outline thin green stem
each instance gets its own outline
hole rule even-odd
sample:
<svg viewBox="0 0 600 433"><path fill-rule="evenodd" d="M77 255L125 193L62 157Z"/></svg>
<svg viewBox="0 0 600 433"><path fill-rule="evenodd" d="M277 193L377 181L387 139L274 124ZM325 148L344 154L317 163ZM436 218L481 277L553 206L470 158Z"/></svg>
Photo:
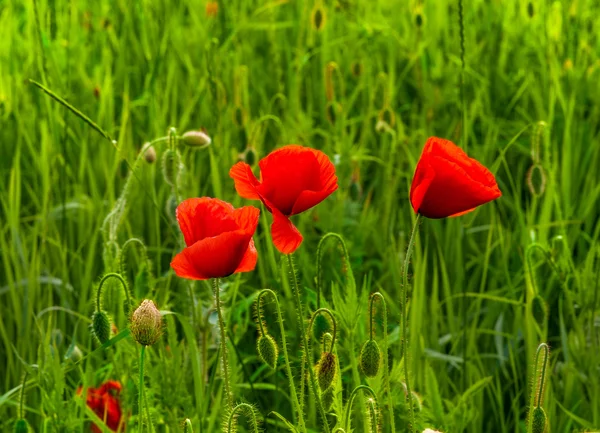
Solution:
<svg viewBox="0 0 600 433"><path fill-rule="evenodd" d="M408 291L408 271L410 260L414 247L420 219L420 214L417 214L407 249L403 270L403 283L401 291L402 315L402 350L404 358L404 373L407 392L406 396L409 409L410 421L409 432L415 432L415 417L411 390L409 378L409 363L408 359L409 345L407 330L408 317L407 313Z"/></svg>
<svg viewBox="0 0 600 433"><path fill-rule="evenodd" d="M120 252L119 265L119 269L122 275L125 276L127 271L126 264L127 254L129 249L135 245L137 245L140 250L142 255L142 259L145 263L149 270L150 262L147 253L147 249L145 245L141 239L137 238L129 238L123 245Z"/></svg>
<svg viewBox="0 0 600 433"><path fill-rule="evenodd" d="M225 391L227 399L228 411L233 411L233 398L231 390L231 386L229 372L229 365L227 345L226 339L227 339L224 317L223 316L220 297L219 278L213 278L213 288L215 296L217 315L218 315L220 334L220 338L222 367L225 385Z"/></svg>
<svg viewBox="0 0 600 433"><path fill-rule="evenodd" d="M286 373L288 377L291 397L294 404L296 413L298 420L298 426L302 431L306 431L305 423L302 408L299 401L294 382L291 367L287 350L287 346L286 335L283 323L283 319L279 302L276 293L269 289L263 289L258 296L258 308L262 309L262 298L267 294L272 296L276 305L277 315L282 342L284 359L286 368ZM264 331L262 328L261 312L259 310L259 323L261 323L261 330L264 336Z"/></svg>
<svg viewBox="0 0 600 433"><path fill-rule="evenodd" d="M543 356L543 360L541 372L539 380L539 385L537 391L537 399L534 405L536 407L542 406L543 401L544 385L548 359L548 355L549 351L547 343L542 343L538 348L536 356L536 363L535 367L536 369L539 361L540 352L544 351Z"/></svg>
<svg viewBox="0 0 600 433"><path fill-rule="evenodd" d="M298 282L295 269L293 262L292 255L288 253L287 257L290 275L292 283L300 328L303 348L302 373L302 381L304 381L304 370L307 357L306 351L308 347L308 342L307 335L304 323L304 317L300 295ZM311 384L318 410L322 419L325 433L330 433L328 422L326 417L326 413L323 406L319 395L317 382L312 368L308 368Z"/></svg>
<svg viewBox="0 0 600 433"><path fill-rule="evenodd" d="M350 430L350 415L352 407L354 400L358 394L358 392L362 390L370 394L373 400L378 401L375 392L369 387L365 385L358 385L352 392L348 401L348 406L347 404L344 420L345 430L349 432Z"/></svg>
<svg viewBox="0 0 600 433"><path fill-rule="evenodd" d="M19 414L21 419L24 419L25 416L24 411L24 402L26 387L27 383L28 371L26 370L22 381L20 398L19 409Z"/></svg>
<svg viewBox="0 0 600 433"><path fill-rule="evenodd" d="M373 340L374 336L374 302L376 298L374 293L370 298L369 305L369 340Z"/></svg>
<svg viewBox="0 0 600 433"><path fill-rule="evenodd" d="M318 308L313 314L310 321L308 329L308 339L310 343L310 336L312 332L314 324L315 318L320 314L324 313L329 315L333 327L333 331L331 344L329 352L333 352L337 334L337 323L333 314L329 309L323 308ZM310 352L310 345L309 350Z"/></svg>
<svg viewBox="0 0 600 433"><path fill-rule="evenodd" d="M144 358L146 346L142 345L140 354L139 377L138 403L138 415L139 421L138 423L139 427L138 432L142 433L143 429L143 401L144 379Z"/></svg>
<svg viewBox="0 0 600 433"><path fill-rule="evenodd" d="M121 284L121 286L125 294L127 302L127 308L130 309L131 301L128 288L126 283L122 276L116 273L108 273L102 277L97 292L96 309L99 313L102 310L101 305L101 294L104 283L110 278L116 278Z"/></svg>
<svg viewBox="0 0 600 433"><path fill-rule="evenodd" d="M380 292L376 292L371 295L371 310L372 312L374 302L378 299L382 305L383 325L383 349L384 383L388 399L388 408L390 416L390 421L391 431L395 433L395 421L391 388L389 373L388 356L388 342L387 319L387 307L384 296Z"/></svg>
<svg viewBox="0 0 600 433"><path fill-rule="evenodd" d="M228 427L227 432L230 433L236 432L238 413L244 410L246 414L250 419L250 423L252 427L252 431L255 433L258 433L258 425L255 412L253 407L246 403L240 403L232 410L229 416L228 423Z"/></svg>
<svg viewBox="0 0 600 433"><path fill-rule="evenodd" d="M348 277L353 279L353 275L350 269L350 261L347 247L344 240L342 236L336 233L331 232L324 235L319 242L317 249L317 308L321 308L322 290L322 265L323 247L326 241L332 238L337 240L342 249L343 256L345 264L348 268Z"/></svg>

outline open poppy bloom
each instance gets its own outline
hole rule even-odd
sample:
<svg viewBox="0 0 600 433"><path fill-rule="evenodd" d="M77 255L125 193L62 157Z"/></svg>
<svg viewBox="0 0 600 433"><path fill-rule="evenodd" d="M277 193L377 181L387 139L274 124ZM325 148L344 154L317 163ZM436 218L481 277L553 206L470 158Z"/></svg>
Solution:
<svg viewBox="0 0 600 433"><path fill-rule="evenodd" d="M471 211L479 206L502 196L494 176L488 169L476 160L467 156L465 152L449 140L431 137L427 141L417 165L410 190L410 200L414 211L428 218L442 218L461 215Z"/></svg>
<svg viewBox="0 0 600 433"><path fill-rule="evenodd" d="M274 244L279 251L285 254L289 254L295 251L302 243L303 237L288 217L300 213L318 204L335 191L338 187L335 169L327 155L320 151L298 145L287 145L271 153L259 161L260 173L260 181L255 177L250 166L243 162L239 162L232 167L229 174L234 179L236 191L243 197L248 199L261 200L274 217L271 231Z"/></svg>
<svg viewBox="0 0 600 433"><path fill-rule="evenodd" d="M177 254L171 262L171 266L177 275L184 278L200 280L225 277L234 273L252 271L255 267L257 260L257 252L252 238L258 225L259 209L251 206L236 209L229 203L213 198L204 197L188 199L182 202L176 210L176 215L187 246L181 253Z"/></svg>
<svg viewBox="0 0 600 433"><path fill-rule="evenodd" d="M118 396L121 390L121 385L118 381L110 380L103 384L98 388L87 388L86 403L96 414L99 418L103 419L108 427L113 431L123 432L125 427L121 425L122 412ZM92 432L97 433L103 432L96 424L92 424ZM81 394L82 388L78 387L77 394Z"/></svg>

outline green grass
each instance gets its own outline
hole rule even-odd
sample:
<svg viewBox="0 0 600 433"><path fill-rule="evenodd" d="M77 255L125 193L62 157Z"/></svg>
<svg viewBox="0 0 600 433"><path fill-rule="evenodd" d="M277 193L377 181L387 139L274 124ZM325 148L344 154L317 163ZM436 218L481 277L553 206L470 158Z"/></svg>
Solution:
<svg viewBox="0 0 600 433"><path fill-rule="evenodd" d="M87 431L92 414L75 395L78 386L94 386L108 378L123 382L122 406L136 432L139 349L129 336L102 350L88 330L98 282L104 273L118 270L108 257L101 227L135 166L123 220L115 234L118 245L135 236L146 244L153 277L148 292L136 287L135 298L151 297L166 314L165 336L145 354L146 397L156 432L182 431L184 418L190 418L195 432L218 432L224 417L223 381L218 366L218 333L210 284L182 281L168 268L172 256L181 249L181 234L168 211L177 200L163 179L160 160L166 145L157 143L158 162L133 164L142 145L177 128L178 132L205 127L214 141L206 150L182 149L183 174L177 193L181 198L210 195L240 205L249 203L236 195L228 170L248 148L254 148L259 158L282 144L299 143L324 150L336 164L340 190L319 206L295 219L306 240L295 255L307 307L316 310L316 249L321 235L333 231L345 238L356 285L351 283L336 246L328 243L323 254L324 303L338 315L337 352L341 373L333 411L342 422L342 409L355 385L369 384L378 395L383 432L390 432L385 387L381 378L367 379L357 371L358 353L368 336L368 294L379 290L387 298L391 378L397 431L406 431L407 410L404 402L399 338L401 267L414 217L407 193L424 141L432 134L453 140L495 172L503 197L461 218L423 221L412 258L410 316L412 389L423 399L419 425L449 432L526 432L535 350L542 341L551 347L544 407L553 432L600 430L600 307L598 302L600 273L600 8L596 2L476 1L464 3L466 124L463 119L460 89L461 67L457 1L406 1L322 0L324 19L320 32L312 27L313 1L220 1L217 17L206 17L204 0L96 1L3 0L0 4L0 394L0 431L10 431L17 418L22 379L28 371L24 413L35 432ZM288 382L282 361L275 373L257 359L253 301L261 288L272 288L280 298L293 370L299 376L300 338L285 262L272 246L268 229L272 217L264 211L256 238L259 260L256 271L223 280L225 314L231 338L230 353L235 401L252 403L267 431L286 431L281 421L267 414L274 409L291 420ZM117 141L115 145L27 80L37 80L70 102ZM111 285L105 293L105 303L121 332L128 327L121 291ZM546 179L544 192L533 196L526 179L535 157ZM307 427L320 432L320 419L311 396L304 411ZM354 429L362 432L367 408L359 397L354 404ZM264 310L271 333L281 342L273 304L267 303ZM132 251L127 276L132 284L142 260ZM85 357L79 362L64 361L76 345ZM536 314L535 293L547 304L547 314Z"/></svg>

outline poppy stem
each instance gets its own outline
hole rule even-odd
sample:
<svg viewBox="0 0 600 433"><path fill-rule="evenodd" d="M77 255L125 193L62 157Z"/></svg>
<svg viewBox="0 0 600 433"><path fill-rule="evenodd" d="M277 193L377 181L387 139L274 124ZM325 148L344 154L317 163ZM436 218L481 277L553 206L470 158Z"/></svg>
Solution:
<svg viewBox="0 0 600 433"><path fill-rule="evenodd" d="M409 364L408 360L409 342L407 332L408 316L407 312L408 292L408 271L410 260L414 247L420 219L420 215L418 212L412 229L412 230L405 258L403 270L403 284L401 290L402 318L402 351L404 358L404 372L407 396L406 394L409 409L410 421L409 432L415 432L415 419L414 408L409 378Z"/></svg>
<svg viewBox="0 0 600 433"><path fill-rule="evenodd" d="M142 433L143 429L143 401L144 379L144 358L146 346L142 345L141 347L140 358L139 372L140 372L139 380L138 401L138 411L139 425L138 432Z"/></svg>
<svg viewBox="0 0 600 433"><path fill-rule="evenodd" d="M228 357L226 328L221 306L219 280L219 278L213 278L213 288L215 296L217 314L219 323L220 336L222 368L224 380L226 397L228 406L228 412L233 411L233 399L231 391L231 386L229 374L229 361Z"/></svg>
<svg viewBox="0 0 600 433"><path fill-rule="evenodd" d="M110 278L116 278L120 283L126 297L127 303L127 307L128 313L131 303L130 295L127 284L121 275L114 273L109 273L104 275L101 280L97 292L96 307L96 311L100 312L102 310L101 299L102 289L105 282Z"/></svg>
<svg viewBox="0 0 600 433"><path fill-rule="evenodd" d="M308 345L307 335L304 322L304 316L300 297L298 281L295 268L291 254L287 254L288 264L291 282L292 284L301 333L302 343L302 350L303 354L302 359L302 374L301 378L302 382L305 380L304 375L305 364L306 364L308 357L307 351ZM318 386L313 369L309 367L308 369L312 388L317 406L323 423L323 428L325 433L330 433L330 431L326 415L318 390Z"/></svg>
<svg viewBox="0 0 600 433"><path fill-rule="evenodd" d="M371 295L371 306L370 313L373 314L373 307L376 300L380 301L382 306L383 326L383 364L384 370L383 372L385 389L388 397L388 406L390 418L390 424L392 433L396 431L393 404L389 373L388 356L388 338L387 315L387 307L384 296L380 292L376 292ZM371 327L373 327L373 323L371 318Z"/></svg>
<svg viewBox="0 0 600 433"><path fill-rule="evenodd" d="M298 418L298 426L302 432L306 432L305 422L303 416L303 411L298 398L295 386L287 349L287 344L281 309L276 293L269 289L262 289L258 296L259 322L261 325L261 331L264 336L264 331L262 328L262 313L261 309L262 305L262 298L269 293L275 301L277 313L277 317L279 324L282 341L284 360L285 358L286 372L288 377L291 397L295 407Z"/></svg>
<svg viewBox="0 0 600 433"><path fill-rule="evenodd" d="M358 385L352 392L349 398L346 409L345 413L344 418L345 431L350 432L351 425L351 421L350 416L353 403L359 391L363 391L369 394L371 399L377 402L377 397L374 391L369 386L365 385Z"/></svg>

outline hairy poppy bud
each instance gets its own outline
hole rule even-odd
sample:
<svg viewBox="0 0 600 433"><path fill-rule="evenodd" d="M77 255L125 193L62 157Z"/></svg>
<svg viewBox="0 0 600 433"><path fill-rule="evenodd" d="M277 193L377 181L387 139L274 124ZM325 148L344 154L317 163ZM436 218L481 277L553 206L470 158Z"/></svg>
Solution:
<svg viewBox="0 0 600 433"><path fill-rule="evenodd" d="M163 153L162 164L163 176L166 183L172 186L174 186L177 181L180 171L181 166L180 157L178 152L172 149L169 149Z"/></svg>
<svg viewBox="0 0 600 433"><path fill-rule="evenodd" d="M331 386L321 393L321 401L323 405L325 410L327 411L331 410L334 400L334 394L333 390L334 388L335 387Z"/></svg>
<svg viewBox="0 0 600 433"><path fill-rule="evenodd" d="M131 331L134 338L138 343L144 346L151 346L159 339L162 329L162 319L160 311L156 307L154 303L150 300L144 300L140 306L134 311L131 321Z"/></svg>
<svg viewBox="0 0 600 433"><path fill-rule="evenodd" d="M190 147L195 148L204 148L210 145L212 140L208 134L203 130L194 130L185 132L182 136L182 141Z"/></svg>
<svg viewBox="0 0 600 433"><path fill-rule="evenodd" d="M31 430L30 429L28 422L24 419L18 419L15 424L14 427L14 433L27 433Z"/></svg>
<svg viewBox="0 0 600 433"><path fill-rule="evenodd" d="M149 146L145 151L144 154L144 158L147 163L152 164L156 161L157 156L155 148L153 146ZM142 146L144 147L148 145L148 143L146 143Z"/></svg>
<svg viewBox="0 0 600 433"><path fill-rule="evenodd" d="M111 327L110 320L107 313L101 310L93 313L92 319L92 332L93 334L102 345L109 340L111 335Z"/></svg>
<svg viewBox="0 0 600 433"><path fill-rule="evenodd" d="M532 420L532 433L546 433L547 419L544 409L540 406L534 408L532 415L533 419Z"/></svg>
<svg viewBox="0 0 600 433"><path fill-rule="evenodd" d="M360 366L364 374L368 377L374 377L378 374L379 368L381 361L381 352L377 343L375 340L368 340L363 346L360 355L359 360Z"/></svg>
<svg viewBox="0 0 600 433"><path fill-rule="evenodd" d="M260 359L268 365L273 369L277 368L276 367L278 356L278 347L275 341L269 334L265 334L260 336L257 342L257 349Z"/></svg>
<svg viewBox="0 0 600 433"><path fill-rule="evenodd" d="M318 383L321 391L324 391L331 386L334 380L336 373L336 357L334 353L328 352L323 352L319 361L316 367L317 373Z"/></svg>

